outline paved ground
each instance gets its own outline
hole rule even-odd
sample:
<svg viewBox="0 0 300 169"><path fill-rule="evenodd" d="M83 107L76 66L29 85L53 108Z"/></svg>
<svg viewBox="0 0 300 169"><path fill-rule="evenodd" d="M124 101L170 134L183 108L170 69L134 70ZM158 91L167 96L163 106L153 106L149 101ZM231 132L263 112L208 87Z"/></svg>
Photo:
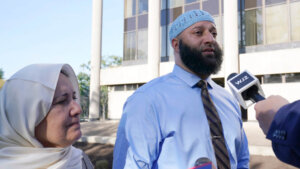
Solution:
<svg viewBox="0 0 300 169"><path fill-rule="evenodd" d="M86 154L88 154L92 161L94 165L97 165L96 169L112 169L113 151L113 145L115 141L116 133L119 122L110 120L108 121L103 121L85 122L81 123L82 128L83 136L75 145L75 146L84 150ZM295 169L297 168L285 164L279 161L275 156L272 150L270 141L266 140L264 135L260 129L257 122L244 122L244 128L248 139L250 155L250 169ZM98 167L100 166L106 166L104 167Z"/></svg>

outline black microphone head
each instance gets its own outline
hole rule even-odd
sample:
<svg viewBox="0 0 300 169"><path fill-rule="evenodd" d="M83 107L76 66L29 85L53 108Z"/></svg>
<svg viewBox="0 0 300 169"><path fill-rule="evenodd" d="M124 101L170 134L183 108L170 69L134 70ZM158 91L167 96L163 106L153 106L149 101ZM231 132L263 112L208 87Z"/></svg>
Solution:
<svg viewBox="0 0 300 169"><path fill-rule="evenodd" d="M241 93L244 100L251 100L255 94L258 94L258 87L255 85L252 86L248 89L246 90Z"/></svg>
<svg viewBox="0 0 300 169"><path fill-rule="evenodd" d="M194 166L199 166L203 164L205 164L211 162L211 160L209 158L205 157L200 157L202 158L198 158L196 161Z"/></svg>
<svg viewBox="0 0 300 169"><path fill-rule="evenodd" d="M227 81L233 77L237 75L237 73L232 73L227 77Z"/></svg>
<svg viewBox="0 0 300 169"><path fill-rule="evenodd" d="M264 97L259 94L259 88L255 85L252 86L248 89L244 91L241 93L244 100L250 100L254 103L265 99Z"/></svg>

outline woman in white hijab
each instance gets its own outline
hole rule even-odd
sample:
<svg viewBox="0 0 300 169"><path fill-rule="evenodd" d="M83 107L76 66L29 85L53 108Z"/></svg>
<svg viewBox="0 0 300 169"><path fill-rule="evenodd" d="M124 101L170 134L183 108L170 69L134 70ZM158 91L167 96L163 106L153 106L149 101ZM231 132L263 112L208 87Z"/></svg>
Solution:
<svg viewBox="0 0 300 169"><path fill-rule="evenodd" d="M73 143L81 137L79 118L81 112L81 108L79 102L79 92L77 78L72 68L66 64L36 64L27 66L16 73L9 79L5 83L0 94L0 168L11 169L35 169L39 168L60 169L88 169L93 168L89 159L81 150L72 146Z"/></svg>

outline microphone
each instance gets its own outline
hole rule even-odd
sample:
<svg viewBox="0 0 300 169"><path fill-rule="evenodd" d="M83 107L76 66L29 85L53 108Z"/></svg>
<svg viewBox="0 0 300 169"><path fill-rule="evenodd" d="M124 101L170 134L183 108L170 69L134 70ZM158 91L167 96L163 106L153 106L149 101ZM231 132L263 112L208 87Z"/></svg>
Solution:
<svg viewBox="0 0 300 169"><path fill-rule="evenodd" d="M259 81L256 77L246 70L245 71L239 74L235 73L230 74L227 79L227 83L229 86L233 94L237 100L244 109L246 109L252 104L265 99L263 90L262 89L260 85Z"/></svg>
<svg viewBox="0 0 300 169"><path fill-rule="evenodd" d="M216 169L214 165L212 163L210 159L206 157L200 157L202 158L198 158L195 163L194 165L195 166L189 169Z"/></svg>

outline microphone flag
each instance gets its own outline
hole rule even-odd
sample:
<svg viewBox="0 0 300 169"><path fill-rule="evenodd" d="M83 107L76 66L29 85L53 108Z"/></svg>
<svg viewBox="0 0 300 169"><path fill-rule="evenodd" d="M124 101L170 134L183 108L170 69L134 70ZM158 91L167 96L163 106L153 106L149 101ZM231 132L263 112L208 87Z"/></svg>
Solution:
<svg viewBox="0 0 300 169"><path fill-rule="evenodd" d="M208 162L203 164L190 168L191 169L212 169L212 162Z"/></svg>

